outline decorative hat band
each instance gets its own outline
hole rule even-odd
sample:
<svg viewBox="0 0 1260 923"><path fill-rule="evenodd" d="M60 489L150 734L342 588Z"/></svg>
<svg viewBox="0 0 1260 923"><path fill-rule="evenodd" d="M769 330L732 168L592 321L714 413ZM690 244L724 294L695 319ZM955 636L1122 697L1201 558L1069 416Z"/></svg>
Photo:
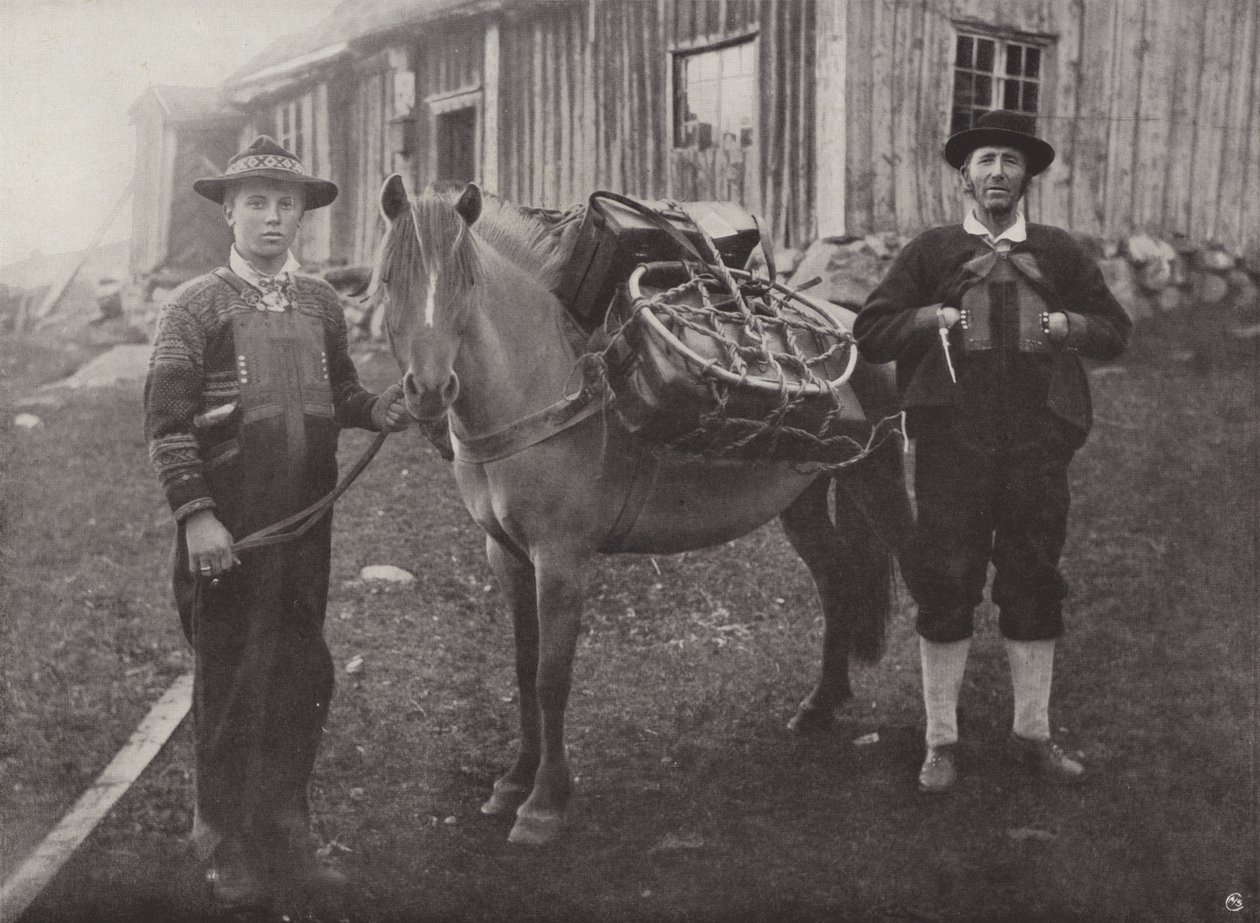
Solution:
<svg viewBox="0 0 1260 923"><path fill-rule="evenodd" d="M227 185L234 179L257 176L275 181L301 183L305 190L305 210L309 211L326 206L336 199L339 190L334 182L306 174L301 160L266 135L257 138L249 147L232 158L224 174L195 180L192 185L196 193L215 203L223 203Z"/></svg>
<svg viewBox="0 0 1260 923"><path fill-rule="evenodd" d="M247 171L265 169L275 169L300 174L305 172L302 163L294 158L271 154L256 154L243 156L231 163L224 174L228 176Z"/></svg>

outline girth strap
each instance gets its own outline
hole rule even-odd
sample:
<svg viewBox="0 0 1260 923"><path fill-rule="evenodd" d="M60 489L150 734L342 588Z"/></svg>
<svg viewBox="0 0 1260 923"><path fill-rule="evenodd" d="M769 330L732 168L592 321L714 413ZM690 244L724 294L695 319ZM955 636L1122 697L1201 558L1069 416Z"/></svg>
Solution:
<svg viewBox="0 0 1260 923"><path fill-rule="evenodd" d="M614 553L620 551L623 544L629 536L653 489L660 466L660 460L653 456L648 463L635 465L631 474L631 479L621 508L600 550L605 553Z"/></svg>
<svg viewBox="0 0 1260 923"><path fill-rule="evenodd" d="M588 391L573 399L563 398L558 401L492 432L476 436L460 435L451 427L452 448L456 459L471 464L484 464L511 456L540 443L592 416L603 407L603 396Z"/></svg>

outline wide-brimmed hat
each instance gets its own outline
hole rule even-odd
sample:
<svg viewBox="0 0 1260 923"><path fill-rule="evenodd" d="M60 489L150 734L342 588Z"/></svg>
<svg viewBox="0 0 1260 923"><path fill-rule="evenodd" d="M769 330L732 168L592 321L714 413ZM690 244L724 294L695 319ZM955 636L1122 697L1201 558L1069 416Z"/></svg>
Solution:
<svg viewBox="0 0 1260 923"><path fill-rule="evenodd" d="M1027 170L1029 176L1034 176L1045 170L1054 160L1055 152L1052 146L1035 135L1035 119L1031 116L1007 110L994 110L985 113L977 119L974 127L956 133L947 140L944 150L945 160L956 169L960 169L974 150L984 146L1007 146L1022 151L1028 159Z"/></svg>
<svg viewBox="0 0 1260 923"><path fill-rule="evenodd" d="M338 196L338 187L332 182L307 174L300 160L269 137L262 134L249 147L232 157L225 172L220 176L196 179L192 186L196 193L216 203L222 204L227 183L250 178L263 178L282 182L302 184L305 188L305 210L309 211L329 205Z"/></svg>

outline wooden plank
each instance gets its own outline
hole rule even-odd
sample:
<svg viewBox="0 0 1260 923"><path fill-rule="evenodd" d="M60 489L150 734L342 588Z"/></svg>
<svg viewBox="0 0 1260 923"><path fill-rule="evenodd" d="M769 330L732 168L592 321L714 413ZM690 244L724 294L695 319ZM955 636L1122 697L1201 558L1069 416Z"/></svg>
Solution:
<svg viewBox="0 0 1260 923"><path fill-rule="evenodd" d="M549 157L551 186L547 202L549 206L556 207L564 201L562 191L564 166L565 122L571 115L561 98L566 92L565 82L564 35L562 26L556 18L551 18L547 26L548 34L551 38L548 70L551 75L550 86L551 129L549 133Z"/></svg>
<svg viewBox="0 0 1260 923"><path fill-rule="evenodd" d="M537 142L537 155L542 165L540 174L541 184L534 204L545 206L554 205L557 144L559 114L556 110L557 83L556 74L557 66L554 29L549 22L540 19L541 47L541 60L539 69L541 109L541 130Z"/></svg>
<svg viewBox="0 0 1260 923"><path fill-rule="evenodd" d="M159 188L161 192L155 203L157 226L159 230L157 235L158 251L161 263L165 263L170 257L172 208L170 204L177 191L174 187L175 168L178 148L178 134L173 128L166 128L162 134L162 143Z"/></svg>
<svg viewBox="0 0 1260 923"><path fill-rule="evenodd" d="M782 206L778 181L781 170L783 128L778 75L781 65L780 37L775 26L775 4L765 0L760 11L763 43L759 56L758 68L761 121L759 128L761 160L761 187L763 191L763 214L774 240L779 241L783 239L781 216Z"/></svg>
<svg viewBox="0 0 1260 923"><path fill-rule="evenodd" d="M893 83L895 78L893 50L895 42L897 9L894 0L873 0L873 17L870 49L872 86L871 179L873 202L871 229L877 231L896 230L896 221L893 158L895 148Z"/></svg>
<svg viewBox="0 0 1260 923"><path fill-rule="evenodd" d="M925 162L925 174L935 195L929 195L924 218L926 224L933 225L957 222L964 210L958 173L944 160L943 149L948 136L952 113L953 69L956 43L955 30L948 16L937 10L934 4L929 4L926 11L925 66L925 82L935 89L927 98L921 140Z"/></svg>
<svg viewBox="0 0 1260 923"><path fill-rule="evenodd" d="M915 174L916 194L915 206L919 224L916 230L938 223L936 213L939 200L937 165L942 144L940 135L942 123L939 113L940 85L948 80L950 69L941 67L937 57L938 19L925 0L914 0L915 12L918 22L915 42L917 49L915 68L912 75L916 87L914 107L913 141L904 161Z"/></svg>
<svg viewBox="0 0 1260 923"><path fill-rule="evenodd" d="M546 106L544 91L544 37L541 23L535 19L532 24L532 37L533 41L531 111L532 120L526 157L532 164L528 200L530 204L540 205L544 200L546 153L544 121L544 110Z"/></svg>
<svg viewBox="0 0 1260 923"><path fill-rule="evenodd" d="M816 16L816 34L817 38L815 95L817 184L814 210L818 237L843 236L846 228L846 169L847 155L846 120L848 13L849 0L819 0Z"/></svg>
<svg viewBox="0 0 1260 923"><path fill-rule="evenodd" d="M922 52L923 6L919 0L909 0L898 5L894 36L893 57L895 106L892 151L895 230L908 236L923 228L919 199L921 174L919 134L921 113L920 109Z"/></svg>
<svg viewBox="0 0 1260 923"><path fill-rule="evenodd" d="M847 16L846 81L849 88L849 112L847 123L845 218L846 234L864 234L873 229L873 162L872 139L873 112L872 47L873 5L864 1L848 3Z"/></svg>
<svg viewBox="0 0 1260 923"><path fill-rule="evenodd" d="M327 178L331 175L328 130L328 103L327 84L321 81L307 94L309 119L307 123L311 139L311 169L316 175ZM311 255L322 262L327 262L331 255L331 229L332 213L330 209L321 209L312 216L315 220L310 228L311 240Z"/></svg>
<svg viewBox="0 0 1260 923"><path fill-rule="evenodd" d="M1074 156L1074 170L1076 174L1072 189L1072 229L1089 234L1101 234L1105 219L1106 169L1108 154L1108 121L1110 114L1112 40L1114 11L1112 3L1092 3L1084 5L1083 44L1081 55L1075 63L1078 90L1077 133Z"/></svg>
<svg viewBox="0 0 1260 923"><path fill-rule="evenodd" d="M580 60L577 56L574 42L571 10L565 9L558 18L559 38L557 45L560 59L561 133L561 149L559 155L560 180L557 192L557 202L560 207L566 206L573 201L575 184L574 175L576 167L575 122L580 116L577 97L578 89L575 80L575 69Z"/></svg>
<svg viewBox="0 0 1260 923"><path fill-rule="evenodd" d="M1220 50L1229 48L1235 27L1234 10L1231 0L1205 0L1200 5L1200 13L1205 19L1205 47L1213 52L1203 56L1196 113L1196 130L1193 150L1194 164L1194 191L1190 205L1190 238L1198 243L1214 237L1218 203L1215 193L1219 187L1229 75L1229 58Z"/></svg>
<svg viewBox="0 0 1260 923"><path fill-rule="evenodd" d="M1075 146L1077 131L1077 76L1083 38L1080 8L1063 0L1054 0L1046 30L1059 37L1053 53L1043 54L1042 61L1043 74L1047 77L1043 90L1038 124L1044 136L1056 148L1056 159L1040 180L1043 221L1061 227L1072 227L1072 186L1075 175Z"/></svg>
<svg viewBox="0 0 1260 923"><path fill-rule="evenodd" d="M1111 107L1109 111L1107 168L1106 177L1106 209L1102 233L1104 237L1113 239L1126 236L1132 231L1133 193L1137 120L1140 116L1141 45L1147 5L1141 0L1114 0Z"/></svg>
<svg viewBox="0 0 1260 923"><path fill-rule="evenodd" d="M1195 136L1194 124L1202 59L1205 53L1205 17L1197 4L1173 4L1179 49L1174 68L1173 106L1169 132L1170 155L1164 189L1163 225L1168 233L1190 234L1190 200L1197 192L1192 186L1192 152Z"/></svg>
<svg viewBox="0 0 1260 923"><path fill-rule="evenodd" d="M698 37L702 31L699 6L704 0L677 0L677 38L682 41L690 41Z"/></svg>
<svg viewBox="0 0 1260 923"><path fill-rule="evenodd" d="M1253 70L1257 53L1255 38L1257 13L1255 3L1233 0L1234 28L1225 113L1223 121L1220 181L1217 197L1218 209L1212 237L1233 249L1238 249L1243 239L1240 202L1244 197L1257 195L1257 190L1243 186L1242 178L1246 171L1247 135L1249 118L1260 104L1260 100L1250 96Z"/></svg>
<svg viewBox="0 0 1260 923"><path fill-rule="evenodd" d="M580 158L581 174L579 192L584 198L597 187L598 113L594 60L594 45L595 37L593 0L588 0L588 11L583 18L584 24L581 49L583 82L582 103L583 110Z"/></svg>
<svg viewBox="0 0 1260 923"><path fill-rule="evenodd" d="M814 3L798 8L795 42L802 52L802 60L797 69L798 90L797 95L797 114L800 141L797 153L796 179L797 187L793 211L794 226L791 244L798 247L816 238L816 226L812 204L816 196L815 183L817 175L816 148L813 114L816 109L815 81L817 50L815 36L817 29L817 8Z"/></svg>
<svg viewBox="0 0 1260 923"><path fill-rule="evenodd" d="M660 147L661 127L660 121L653 117L660 94L659 72L662 50L657 47L653 39L657 32L654 21L655 5L641 2L636 5L642 18L640 26L643 82L647 89L644 102L642 132L645 143L645 173L643 191L648 196L656 194L658 177L657 160Z"/></svg>
<svg viewBox="0 0 1260 923"><path fill-rule="evenodd" d="M0 888L0 923L15 923L76 850L150 763L189 711L193 686L193 675L186 674L175 681L153 707L124 746L70 810Z"/></svg>
<svg viewBox="0 0 1260 923"><path fill-rule="evenodd" d="M632 195L640 195L640 146L636 126L642 88L634 54L634 44L637 38L634 17L639 3L633 2L623 6L619 13L619 30L620 38L619 51L622 68L622 86L624 94L620 138L623 163L625 190ZM698 15L703 15L703 11L698 9ZM704 0L697 0L698 4Z"/></svg>
<svg viewBox="0 0 1260 923"><path fill-rule="evenodd" d="M484 48L482 54L482 73L483 99L481 123L481 152L480 177L485 188L493 192L500 192L499 168L500 110L500 27L498 21L489 21L484 30Z"/></svg>
<svg viewBox="0 0 1260 923"><path fill-rule="evenodd" d="M655 122L653 115L655 99L651 75L654 68L649 53L650 45L646 40L650 33L648 18L654 7L650 3L636 2L633 6L633 15L628 24L632 53L632 71L636 76L634 83L636 105L632 111L632 130L633 146L636 156L636 185L640 195L647 196L651 193L653 173L650 160Z"/></svg>
<svg viewBox="0 0 1260 923"><path fill-rule="evenodd" d="M1260 106L1256 106L1256 101L1260 101L1260 60L1255 59L1260 56L1260 23L1256 23L1255 52L1251 59L1251 111L1247 128L1247 148L1245 169L1242 173L1242 188L1248 191L1241 196L1242 204L1239 226L1241 230L1241 247L1246 251L1260 246L1260 195L1256 195L1256 189L1260 189L1260 110Z"/></svg>
<svg viewBox="0 0 1260 923"><path fill-rule="evenodd" d="M763 179L763 153L769 141L764 135L765 114L763 95L755 92L752 97L752 124L754 128L752 144L743 151L744 160L743 175L743 203L745 208L763 218L768 214L765 201L765 189ZM753 56L756 63L757 82L761 83L763 62L762 49L765 41L760 37L753 39ZM747 16L756 16L758 11L751 0L746 5Z"/></svg>
<svg viewBox="0 0 1260 923"><path fill-rule="evenodd" d="M1162 180L1166 170L1166 160L1169 155L1169 126L1173 101L1173 65L1176 51L1172 17L1161 16L1155 5L1148 3L1142 39L1143 53L1138 101L1135 161L1133 177L1133 227L1158 234L1163 222L1163 197Z"/></svg>
<svg viewBox="0 0 1260 923"><path fill-rule="evenodd" d="M526 205L529 201L529 181L528 134L532 119L530 108L532 93L528 78L531 66L528 52L532 45L532 34L527 26L513 20L510 49L504 60L511 68L511 74L504 84L511 94L512 104L505 107L504 115L511 120L510 127L505 127L504 139L510 146L511 152L508 159L513 177L512 199Z"/></svg>
<svg viewBox="0 0 1260 923"><path fill-rule="evenodd" d="M772 4L781 49L779 57L783 64L779 76L778 102L782 109L782 117L785 130L781 137L785 140L780 153L779 190L779 231L775 239L785 242L792 240L792 223L794 208L794 175L797 167L796 153L801 145L794 113L799 105L795 75L800 63L800 50L795 41L795 35L792 26L791 7L786 4Z"/></svg>
<svg viewBox="0 0 1260 923"><path fill-rule="evenodd" d="M620 10L619 21L620 44L618 49L622 68L622 86L626 92L625 103L621 108L621 129L619 133L619 145L622 152L624 188L632 195L641 195L640 145L636 130L637 117L642 103L642 87L634 54L637 35L633 19L639 3L629 3Z"/></svg>
<svg viewBox="0 0 1260 923"><path fill-rule="evenodd" d="M498 111L499 183L498 193L513 201L522 201L517 194L514 170L518 159L516 155L514 118L519 108L514 92L516 80L513 68L514 32L509 21L501 20L499 25L497 77L499 101Z"/></svg>
<svg viewBox="0 0 1260 923"><path fill-rule="evenodd" d="M352 233L353 248L351 255L351 263L363 262L363 235L364 213L367 207L367 187L366 162L368 155L368 128L369 122L367 85L371 76L360 78L355 94L356 102L356 117L354 177L354 187L362 192L355 203L354 218Z"/></svg>
<svg viewBox="0 0 1260 923"><path fill-rule="evenodd" d="M1251 81L1250 98L1251 102L1247 132L1247 143L1245 163L1241 179L1243 189L1251 191L1241 197L1240 220L1240 245L1244 251L1260 247L1260 195L1255 195L1255 190L1260 187L1260 110L1260 67L1260 22L1255 27L1254 52L1251 61Z"/></svg>
<svg viewBox="0 0 1260 923"><path fill-rule="evenodd" d="M674 102L673 57L670 53L668 35L669 17L667 0L656 0L655 59L657 63L659 78L659 95L658 116L652 129L658 133L657 170L656 185L652 192L653 196L672 197L672 172L670 160L673 147L673 120Z"/></svg>

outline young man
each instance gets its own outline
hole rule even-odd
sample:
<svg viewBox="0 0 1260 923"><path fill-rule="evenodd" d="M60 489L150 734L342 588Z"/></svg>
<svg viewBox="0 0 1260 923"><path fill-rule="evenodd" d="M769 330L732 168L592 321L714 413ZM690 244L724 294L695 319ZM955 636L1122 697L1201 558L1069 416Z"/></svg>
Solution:
<svg viewBox="0 0 1260 923"><path fill-rule="evenodd" d="M914 546L903 570L916 605L926 716L926 757L918 779L921 791L945 792L956 782L957 704L972 635L974 607L982 600L990 560L997 570L992 589L1012 673L1015 718L1009 753L1051 782L1072 783L1084 778L1084 766L1067 756L1051 738L1048 714L1055 641L1063 632L1062 603L1068 591L1057 566L1065 539L1069 502L1068 465L1091 427L1089 387L1079 356L1106 360L1122 353L1132 324L1105 284L1099 269L1066 231L1027 222L1018 207L1030 179L1050 166L1054 148L1034 135L1030 117L996 110L947 140L944 159L960 171L964 191L974 204L962 224L931 229L907 244L854 322L862 354L876 362L896 360L898 387L916 449L915 483L918 514Z"/></svg>
<svg viewBox="0 0 1260 923"><path fill-rule="evenodd" d="M310 833L307 787L328 711L335 673L323 633L330 563L331 513L296 542L234 554L232 541L301 510L336 486L336 443L341 427L400 430L409 422L397 385L378 397L362 388L348 353L345 320L334 289L321 280L299 274L290 250L305 212L331 204L338 192L335 184L306 174L298 159L264 135L231 160L224 175L194 181L195 192L221 205L234 237L227 265L182 286L160 314L145 392L145 429L153 463L177 523L173 583L182 626L196 656L194 697L196 797L193 844L208 864L212 895L220 904L263 904L276 886L338 885L345 876L316 859Z"/></svg>

